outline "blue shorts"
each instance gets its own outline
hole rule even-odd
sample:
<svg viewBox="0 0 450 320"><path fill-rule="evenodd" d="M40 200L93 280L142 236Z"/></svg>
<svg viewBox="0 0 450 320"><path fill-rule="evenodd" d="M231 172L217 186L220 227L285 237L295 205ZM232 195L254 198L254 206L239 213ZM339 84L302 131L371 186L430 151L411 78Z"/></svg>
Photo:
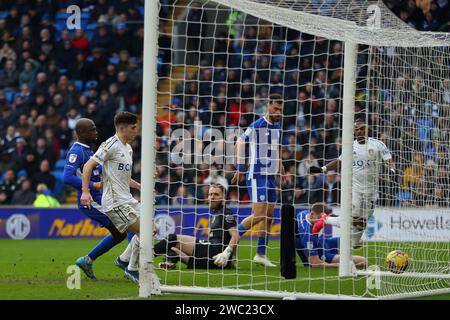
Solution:
<svg viewBox="0 0 450 320"><path fill-rule="evenodd" d="M275 176L257 176L253 178L246 177L246 181L248 193L249 193L250 201L254 203L276 203L277 198L276 191L276 183Z"/></svg>
<svg viewBox="0 0 450 320"><path fill-rule="evenodd" d="M323 254L321 258L321 259L327 262L327 263L331 263L333 259L339 252L339 237L332 237L328 238L324 238L324 247Z"/></svg>
<svg viewBox="0 0 450 320"><path fill-rule="evenodd" d="M321 238L322 242L323 248L318 248L319 254L319 258L327 263L331 263L336 255L339 254L339 237L332 237L328 238ZM296 251L301 260L305 266L309 267L309 260L306 253L309 250L304 249L302 245L301 241L298 237L295 241L295 245Z"/></svg>

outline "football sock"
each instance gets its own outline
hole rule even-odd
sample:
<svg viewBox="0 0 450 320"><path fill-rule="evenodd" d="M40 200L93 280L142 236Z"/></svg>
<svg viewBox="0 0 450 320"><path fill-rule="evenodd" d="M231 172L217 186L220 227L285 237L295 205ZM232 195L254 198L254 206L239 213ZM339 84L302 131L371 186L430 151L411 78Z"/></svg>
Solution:
<svg viewBox="0 0 450 320"><path fill-rule="evenodd" d="M130 259L132 248L134 242L133 238L137 236L133 236L132 240L130 240L126 249L125 250L119 257L121 261L128 262L130 261Z"/></svg>
<svg viewBox="0 0 450 320"><path fill-rule="evenodd" d="M352 224L351 229L351 247L353 248L361 247L360 240L365 230L358 226L353 226Z"/></svg>
<svg viewBox="0 0 450 320"><path fill-rule="evenodd" d="M257 254L262 256L266 255L266 250L269 240L268 234L267 236L259 237L258 236L257 243Z"/></svg>
<svg viewBox="0 0 450 320"><path fill-rule="evenodd" d="M107 252L113 247L119 243L119 241L115 240L111 234L107 235L109 236L104 237L100 243L99 243L89 252L87 256L93 261L94 261L100 256Z"/></svg>
<svg viewBox="0 0 450 320"><path fill-rule="evenodd" d="M133 237L133 242L130 259L129 261L128 270L133 271L137 271L139 267L139 246L140 242L138 237Z"/></svg>

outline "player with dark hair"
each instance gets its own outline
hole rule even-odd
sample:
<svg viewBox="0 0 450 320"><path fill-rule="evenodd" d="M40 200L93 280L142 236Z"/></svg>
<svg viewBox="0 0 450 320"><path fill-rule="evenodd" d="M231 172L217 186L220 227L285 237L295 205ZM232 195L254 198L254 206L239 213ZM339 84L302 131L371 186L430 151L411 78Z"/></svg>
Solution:
<svg viewBox="0 0 450 320"><path fill-rule="evenodd" d="M80 267L89 278L96 279L93 269L93 262L99 257L126 238L126 232L122 233L118 231L107 215L103 214L101 210L102 185L101 178L101 166L98 166L93 169L89 184L92 197L91 208L88 208L80 203L80 199L82 192L82 182L81 178L84 164L88 161L93 154L90 145L96 142L98 134L95 123L91 120L86 118L81 118L76 122L75 129L77 140L68 151L64 171L64 183L73 187L77 190L78 196L78 206L84 215L97 222L110 231L111 235L108 235L85 256L81 257L76 260L76 265Z"/></svg>
<svg viewBox="0 0 450 320"><path fill-rule="evenodd" d="M130 145L134 140L137 135L137 116L129 112L120 112L115 115L114 122L116 130L116 134L102 143L97 151L84 166L82 178L82 195L80 199L81 204L90 208L93 199L90 192L89 181L91 177L92 169L99 165L103 165L102 178L103 185L102 204L102 210L110 219L119 232L123 233L129 231L135 234L124 253L117 258L115 264L126 270L124 275L137 284L139 280L138 266L139 256L140 207L139 201L133 198L129 188L140 189L140 184L131 178L131 173L133 166L133 151ZM152 281L158 281L156 277L152 274Z"/></svg>
<svg viewBox="0 0 450 320"><path fill-rule="evenodd" d="M355 139L353 143L353 161L352 184L352 222L351 245L355 248L360 246L360 241L367 224L367 220L373 215L376 202L378 198L378 180L381 165L385 162L394 181L396 172L392 160L392 156L389 150L383 142L374 138L368 137L367 126L363 119L357 119L354 124L354 133ZM313 166L309 170L311 174L323 173L340 168L342 156L326 165L321 168ZM327 219L323 222L339 226L339 219Z"/></svg>
<svg viewBox="0 0 450 320"><path fill-rule="evenodd" d="M154 246L154 251L155 255L166 255L166 260L158 265L165 269L172 269L176 267L176 263L180 260L187 265L188 268L202 269L209 268L228 268L232 267L232 257L238 242L239 236L236 227L237 223L236 218L232 211L225 206L226 190L221 184L214 184L209 187L208 199L211 211L209 223L209 235L207 240L198 239L192 236L184 235L171 234Z"/></svg>
<svg viewBox="0 0 450 320"><path fill-rule="evenodd" d="M271 94L267 106L267 114L254 122L249 126L242 136L238 138L235 147L235 162L237 165L237 170L230 183L239 183L246 176L247 189L252 203L252 214L244 219L238 226L239 235L242 235L255 225L259 225L257 240L258 241L257 252L253 260L256 263L271 267L276 266L266 257L266 251L269 240L270 229L273 221L274 209L277 198L276 193L277 184L276 179L279 174L284 175L284 168L281 162L279 148L280 150L281 127L279 123L281 119L283 107L283 101L281 95L277 94ZM250 148L248 171L245 174L245 144L248 143Z"/></svg>
<svg viewBox="0 0 450 320"><path fill-rule="evenodd" d="M312 205L311 210L305 210L301 211L297 214L298 232L298 236L295 242L296 251L304 265L308 267L338 267L340 258L339 253L339 237L325 237L320 234L320 227L317 227L317 223L320 223L320 219L327 215L328 209L326 205L322 203L316 203ZM366 268L367 262L365 258L361 256L352 256L352 260L357 268Z"/></svg>

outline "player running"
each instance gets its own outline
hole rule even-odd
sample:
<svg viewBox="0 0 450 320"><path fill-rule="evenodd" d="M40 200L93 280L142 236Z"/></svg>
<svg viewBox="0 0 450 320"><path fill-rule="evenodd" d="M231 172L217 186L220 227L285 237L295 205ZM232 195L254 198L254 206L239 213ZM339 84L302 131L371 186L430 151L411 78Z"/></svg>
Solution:
<svg viewBox="0 0 450 320"><path fill-rule="evenodd" d="M95 125L92 120L85 118L81 118L76 122L75 131L77 136L77 140L68 151L66 159L66 164L64 168L64 183L73 187L77 190L78 196L78 205L83 214L96 221L111 232L86 255L77 259L75 264L81 268L89 279L96 279L93 269L93 262L99 257L126 238L126 233L119 232L107 215L101 213L101 200L102 194L101 169L100 165L94 168L90 179L88 183L92 196L91 208L88 208L80 203L80 199L82 192L82 182L81 178L84 164L89 160L93 153L90 147L97 139L98 133Z"/></svg>
<svg viewBox="0 0 450 320"><path fill-rule="evenodd" d="M239 183L244 176L245 172L244 168L245 164L245 144L249 143L250 150L249 161L249 166L246 176L246 183L252 205L252 214L244 219L238 226L239 235L241 236L254 225L259 224L257 239L257 253L252 261L265 266L272 267L276 266L266 257L266 250L269 240L270 229L272 224L276 199L276 189L277 187L276 178L280 173L284 177L284 168L280 160L280 155L279 151L280 145L281 127L279 123L282 114L283 104L281 95L277 94L271 94L269 98L269 102L267 106L267 114L250 125L241 137L238 138L235 147L235 158L237 165L237 171L232 178L231 183Z"/></svg>
<svg viewBox="0 0 450 320"><path fill-rule="evenodd" d="M80 199L81 204L90 208L93 198L90 192L89 182L91 177L92 170L99 165L103 166L102 177L103 186L102 203L102 210L110 219L119 232L124 233L127 231L134 233L135 235L122 255L116 259L116 264L125 268L125 276L137 284L139 280L138 266L139 256L140 204L131 194L130 188L140 189L140 184L131 178L131 173L133 165L133 153L130 143L132 143L137 135L137 115L127 112L120 112L115 115L114 122L116 130L116 134L102 143L96 153L85 164L82 177L82 195ZM158 281L153 276L152 281ZM129 262L127 267L125 262Z"/></svg>
<svg viewBox="0 0 450 320"><path fill-rule="evenodd" d="M311 210L303 210L297 213L298 233L298 237L295 241L295 249L305 267L339 267L340 256L339 255L339 237L331 237L327 238L319 233L320 229L317 225L329 209L322 203L316 203L312 205ZM361 256L352 256L351 258L354 264L358 268L364 268L367 266L367 262L365 258Z"/></svg>
<svg viewBox="0 0 450 320"><path fill-rule="evenodd" d="M372 138L366 138L367 134L367 126L363 120L357 119L354 125L353 160L352 185L352 216L353 220L351 236L351 244L353 248L360 246L360 241L367 224L367 220L373 215L376 202L378 198L378 177L380 169L380 164L383 162L387 165L391 174L395 175L396 172L392 160L392 156L389 150L382 141ZM330 170L339 169L341 163L342 155L339 158L326 165L321 168L314 166L310 168L310 174L321 173L325 173ZM325 223L335 224L339 227L339 219L325 219Z"/></svg>
<svg viewBox="0 0 450 320"><path fill-rule="evenodd" d="M155 255L166 255L166 260L158 265L165 269L172 269L176 267L176 263L180 260L187 265L188 268L200 269L211 268L228 268L232 267L232 257L238 242L239 236L236 227L236 217L230 209L226 208L225 203L225 188L219 184L214 184L210 186L208 196L211 212L209 227L209 235L207 240L201 240L191 236L185 235L170 234L166 238L155 245L154 250Z"/></svg>

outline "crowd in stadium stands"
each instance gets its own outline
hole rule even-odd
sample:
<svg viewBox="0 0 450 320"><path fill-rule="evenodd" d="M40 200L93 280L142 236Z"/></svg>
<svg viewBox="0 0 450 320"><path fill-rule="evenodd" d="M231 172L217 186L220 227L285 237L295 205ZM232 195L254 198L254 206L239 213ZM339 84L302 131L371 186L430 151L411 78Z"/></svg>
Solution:
<svg viewBox="0 0 450 320"><path fill-rule="evenodd" d="M88 117L95 121L99 134L99 143L114 134L113 118L116 111L123 110L138 112L141 108L143 35L143 1L131 0L85 0L79 1L33 0L1 0L0 5L0 167L0 204L33 204L38 195L47 193L44 186L39 194L36 188L42 183L49 189L48 193L63 201L66 195L66 190L62 182L62 173L66 153L74 139L74 126L79 117ZM69 5L78 5L81 9L81 30L68 30L66 9ZM139 160L139 140L135 146L136 156ZM139 176L139 162L135 166L134 176Z"/></svg>
<svg viewBox="0 0 450 320"><path fill-rule="evenodd" d="M62 172L66 152L74 140L74 125L81 116L95 120L99 134L98 143L114 134L113 119L115 112L125 110L140 113L142 96L143 0L1 0L0 8L0 204L34 204L37 186L64 202L67 191L62 182ZM245 128L255 119L263 114L269 91L283 92L286 102L284 111L282 156L289 183L279 195L286 200L301 204L323 199L330 203L339 202L339 174L333 173L323 176L309 176L306 171L310 164L320 165L339 156L341 145L339 128L341 123L342 43L323 40L313 41L313 37L301 34L284 28L267 26L239 29L233 22L235 13L231 13L228 32L215 35L214 51L200 54L201 67L189 79L178 86L170 107L174 117L159 120L157 127L157 203L177 205L204 203L209 182L217 182L228 185L234 170L234 165L212 165L205 164L177 166L170 162L171 134L177 126L193 130L195 121L200 121L203 127L210 126L219 129L238 127ZM387 1L387 5L403 20L418 29L449 31L448 0ZM424 178L431 174L420 164L428 159L420 157L405 168L401 183L403 188L422 194L396 199L401 203L421 199L448 199L448 171L439 167L437 185ZM204 48L203 38L212 24L200 24L211 19L200 6L193 4L186 16L187 25L186 32L188 54ZM159 40L158 72L160 76L169 76L170 71L172 40L168 34L160 33ZM74 4L81 8L81 30L66 30L67 7ZM232 203L249 200L244 184L238 187L229 185L228 199ZM140 140L133 144L135 160L132 177L140 179ZM160 15L162 21L169 16L174 0L162 0ZM446 81L446 101L450 99L450 81ZM364 106L358 103L356 111L363 111ZM449 152L443 149L436 153Z"/></svg>
<svg viewBox="0 0 450 320"><path fill-rule="evenodd" d="M214 44L207 45L208 26L216 23L214 12L194 5L187 14L187 38L185 60L188 65L198 66L198 70L177 86L170 108L173 116L160 119L158 126L158 164L157 204L188 205L200 202L206 198L207 178L211 180L211 169L214 173L213 181L224 180L228 189L228 199L230 203L241 203L249 200L244 181L238 187L228 184L235 170L233 165L178 164L171 160L176 156L171 150L180 140L171 140L172 131L179 128L187 129L193 138L196 123L200 122L200 132L212 127L221 131L227 128L245 128L264 113L269 93L278 92L285 97L281 155L288 178L288 182L279 193L279 200L294 202L301 205L323 200L330 204L338 204L340 196L340 175L334 171L324 175L307 175L310 164L321 166L339 156L341 149L342 100L343 48L342 43L313 37L291 30L262 23L257 27L254 22L242 24L239 14L231 12L227 22L228 32L217 32L218 28L214 28ZM402 125L392 116L376 115L380 106L366 105L364 96L366 87L365 78L368 67L358 70L356 113L369 116L370 134L382 139L391 150L398 165L399 176L389 181L386 174L380 175L382 205L447 205L450 198L447 186L450 182L448 172L449 142L443 137L437 145L419 143L433 126L423 122L427 120L414 115L401 120L412 119L413 125ZM427 31L450 31L448 23L450 7L448 1L390 1L386 4L402 19L416 29ZM392 132L376 132L376 122L389 121L389 130L412 127L418 133L410 135L412 144L401 149L389 137L400 137ZM444 137L450 126L445 120L447 112L443 106L431 113L443 123L435 124ZM447 103L449 91L441 89L443 102ZM444 70L443 84L449 87L448 72ZM358 62L362 65L367 64L367 55L362 54ZM415 165L414 154L423 162ZM371 100L380 102L378 97ZM431 153L426 150L436 148ZM422 173L417 167L424 168ZM380 79L389 75L380 75Z"/></svg>

